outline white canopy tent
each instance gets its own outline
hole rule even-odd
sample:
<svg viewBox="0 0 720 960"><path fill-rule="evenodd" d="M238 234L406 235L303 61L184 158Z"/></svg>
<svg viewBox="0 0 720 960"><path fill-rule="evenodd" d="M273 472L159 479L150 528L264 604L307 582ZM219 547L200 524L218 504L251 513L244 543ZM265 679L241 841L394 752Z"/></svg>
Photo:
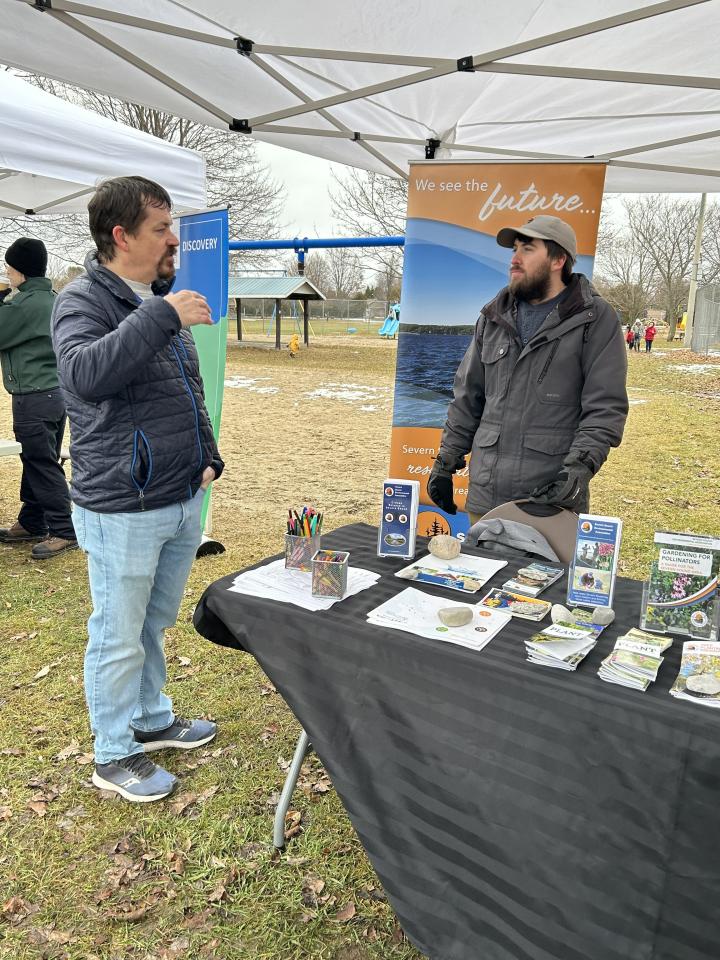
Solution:
<svg viewBox="0 0 720 960"><path fill-rule="evenodd" d="M486 0L411 0L399 5L380 0L338 5L334 0L274 0L195 0L0 0L5 45L0 57L8 63L286 147L387 174L407 176L407 161L425 157L539 159L596 157L608 161L606 191L720 191L720 0L608 0L600 6L592 0L518 0L509 6Z"/></svg>
<svg viewBox="0 0 720 960"><path fill-rule="evenodd" d="M43 91L7 72L0 73L0 216L10 217L28 213L51 214L83 212L98 180L108 177L139 174L161 182L170 193L176 207L182 210L202 209L206 204L204 158L192 151L168 143L79 107Z"/></svg>

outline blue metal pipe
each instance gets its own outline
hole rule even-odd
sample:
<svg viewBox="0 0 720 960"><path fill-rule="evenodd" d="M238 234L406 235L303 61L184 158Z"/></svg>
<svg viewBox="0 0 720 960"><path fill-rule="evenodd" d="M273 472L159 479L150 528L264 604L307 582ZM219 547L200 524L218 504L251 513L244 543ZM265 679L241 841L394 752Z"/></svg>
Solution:
<svg viewBox="0 0 720 960"><path fill-rule="evenodd" d="M295 238L291 240L259 240L255 241L231 240L229 244L229 250L247 250L290 249L298 251L305 251L316 248L372 247L395 246L405 246L405 236L392 236L390 237L362 238L331 238L321 239Z"/></svg>

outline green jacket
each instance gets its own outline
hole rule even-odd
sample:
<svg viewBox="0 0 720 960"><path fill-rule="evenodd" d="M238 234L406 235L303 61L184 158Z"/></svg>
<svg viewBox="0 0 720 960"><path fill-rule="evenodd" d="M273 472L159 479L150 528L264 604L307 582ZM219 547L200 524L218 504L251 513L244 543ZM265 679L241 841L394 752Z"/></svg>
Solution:
<svg viewBox="0 0 720 960"><path fill-rule="evenodd" d="M11 300L0 303L0 362L5 389L11 394L19 394L56 389L58 385L57 367L50 334L50 318L55 297L49 278L32 277L25 280Z"/></svg>

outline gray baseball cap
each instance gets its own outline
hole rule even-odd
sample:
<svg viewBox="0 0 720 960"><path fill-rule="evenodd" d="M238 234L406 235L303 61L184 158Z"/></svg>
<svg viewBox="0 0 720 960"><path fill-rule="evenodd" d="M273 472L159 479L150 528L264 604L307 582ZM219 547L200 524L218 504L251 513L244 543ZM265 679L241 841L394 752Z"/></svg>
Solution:
<svg viewBox="0 0 720 960"><path fill-rule="evenodd" d="M506 227L499 231L496 238L499 245L508 248L512 248L518 236L534 238L553 241L562 247L569 255L573 264L577 258L577 245L575 232L567 223L556 217L547 215L540 215L530 219L522 226L515 228Z"/></svg>

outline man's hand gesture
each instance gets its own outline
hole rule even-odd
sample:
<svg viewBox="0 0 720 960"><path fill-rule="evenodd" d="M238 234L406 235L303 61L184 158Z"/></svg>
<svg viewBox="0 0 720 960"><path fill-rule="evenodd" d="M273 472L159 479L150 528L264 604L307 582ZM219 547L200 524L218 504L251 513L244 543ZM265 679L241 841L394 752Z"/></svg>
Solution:
<svg viewBox="0 0 720 960"><path fill-rule="evenodd" d="M167 294L164 298L177 312L181 322L181 326L185 328L202 324L212 324L210 309L205 297L195 291L182 290L176 293Z"/></svg>

